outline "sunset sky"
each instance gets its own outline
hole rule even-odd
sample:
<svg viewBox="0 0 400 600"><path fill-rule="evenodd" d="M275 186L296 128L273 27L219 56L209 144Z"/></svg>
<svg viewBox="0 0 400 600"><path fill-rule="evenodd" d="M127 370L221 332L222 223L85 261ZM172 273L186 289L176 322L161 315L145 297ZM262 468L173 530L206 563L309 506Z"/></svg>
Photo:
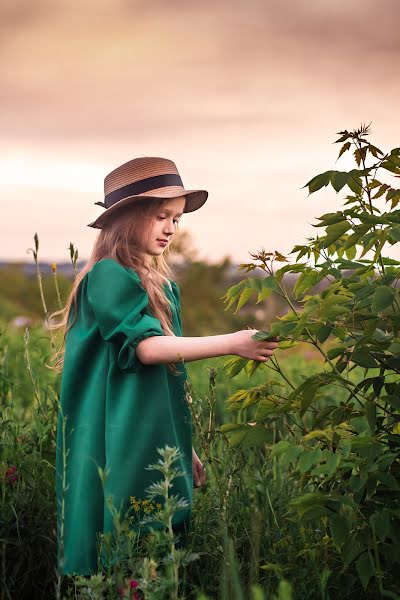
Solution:
<svg viewBox="0 0 400 600"><path fill-rule="evenodd" d="M103 200L104 175L120 164L138 156L162 156L175 161L187 189L208 189L210 198L200 210L183 216L179 229L189 231L201 258L216 262L228 254L237 262L248 262L250 253L264 248L285 253L314 233L315 217L338 209L346 192L325 191L308 197L303 185L316 174L331 169L345 170L354 166L350 156L335 163L339 149L336 132L372 122L370 141L385 151L400 145L400 4L398 0L228 0L195 2L191 0L138 1L108 0L4 0L0 5L1 132L0 145L0 175L2 206L0 259L5 260L32 260L25 250L33 245L35 231L40 236L40 260L59 261L69 260L68 245L73 241L82 259L88 258L98 231L86 226L104 210L93 203ZM385 254L400 259L398 247L387 250Z"/></svg>

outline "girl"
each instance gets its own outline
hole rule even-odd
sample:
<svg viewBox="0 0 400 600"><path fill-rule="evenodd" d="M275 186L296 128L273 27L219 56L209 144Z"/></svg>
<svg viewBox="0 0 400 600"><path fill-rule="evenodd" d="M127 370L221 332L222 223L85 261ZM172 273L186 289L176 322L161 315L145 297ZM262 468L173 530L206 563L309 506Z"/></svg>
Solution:
<svg viewBox="0 0 400 600"><path fill-rule="evenodd" d="M110 498L115 508L126 511L132 502L142 502L146 497L145 489L157 478L157 471L145 470L147 465L158 461L157 447L176 446L183 456L178 466L186 475L175 480L172 492L186 499L189 507L175 514L173 524L175 532L187 533L190 523L193 485L203 485L206 479L205 470L192 445L192 423L184 388L187 375L184 362L225 355L234 355L266 362L278 343L252 340L255 330L242 330L230 334L201 337L182 337L179 286L169 277L171 273L163 255L170 244L183 213L197 210L206 202L208 194L205 190L185 190L175 164L164 158L143 157L131 160L110 172L104 180L105 203L96 202L106 209L90 226L101 229L88 262L76 277L66 307L54 314L64 313L64 320L53 328L64 327L65 332L56 367L62 370L57 436L56 471L58 561L59 573L89 575L97 571L97 533L113 531L112 517L105 499ZM102 486L97 467L107 470L107 477Z"/></svg>

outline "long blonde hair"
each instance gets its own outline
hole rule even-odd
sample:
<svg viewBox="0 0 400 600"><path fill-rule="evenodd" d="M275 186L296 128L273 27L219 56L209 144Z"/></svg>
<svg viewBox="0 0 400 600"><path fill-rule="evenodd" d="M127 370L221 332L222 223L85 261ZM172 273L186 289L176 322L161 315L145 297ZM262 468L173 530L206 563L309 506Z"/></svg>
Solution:
<svg viewBox="0 0 400 600"><path fill-rule="evenodd" d="M51 361L58 359L52 368L60 373L63 369L66 337L69 330L73 325L77 317L77 296L80 283L96 262L104 258L112 258L125 267L134 268L141 280L141 284L147 291L150 311L160 321L162 329L165 335L175 335L172 330L172 316L170 304L163 290L166 279L171 277L172 272L163 255L151 256L144 251L144 244L149 238L150 232L155 215L170 199L153 199L144 201L137 200L116 212L115 217L110 219L100 231L95 241L90 258L75 278L68 298L65 307L51 314L49 328L53 330L63 328L64 334L60 349L51 357ZM72 305L74 304L75 315L73 321L67 326ZM169 363L168 368L173 373L178 373L174 363ZM51 323L51 319L61 314L61 321L55 324Z"/></svg>

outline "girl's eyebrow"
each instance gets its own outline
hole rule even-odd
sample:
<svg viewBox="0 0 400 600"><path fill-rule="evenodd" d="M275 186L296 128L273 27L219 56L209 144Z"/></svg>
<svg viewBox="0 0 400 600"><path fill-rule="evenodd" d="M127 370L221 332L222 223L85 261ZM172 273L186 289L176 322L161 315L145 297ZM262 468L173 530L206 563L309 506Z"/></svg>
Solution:
<svg viewBox="0 0 400 600"><path fill-rule="evenodd" d="M169 209L163 208L159 210L161 211L159 212L173 213L173 211ZM176 213L176 216L182 216L183 213Z"/></svg>

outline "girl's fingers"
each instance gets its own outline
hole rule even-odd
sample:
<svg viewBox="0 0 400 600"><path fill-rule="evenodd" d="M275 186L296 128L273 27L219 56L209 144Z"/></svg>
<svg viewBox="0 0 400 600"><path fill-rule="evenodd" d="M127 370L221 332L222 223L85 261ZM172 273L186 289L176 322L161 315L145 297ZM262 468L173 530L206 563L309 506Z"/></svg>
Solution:
<svg viewBox="0 0 400 600"><path fill-rule="evenodd" d="M202 467L201 471L200 472L200 482L202 486L205 483L206 479L206 474L205 467Z"/></svg>
<svg viewBox="0 0 400 600"><path fill-rule="evenodd" d="M195 469L194 472L194 486L199 487L206 482L206 474L205 467L201 464L197 464Z"/></svg>
<svg viewBox="0 0 400 600"><path fill-rule="evenodd" d="M268 358L274 354L273 351L269 350L260 350L259 352L259 356L265 357L269 357Z"/></svg>

